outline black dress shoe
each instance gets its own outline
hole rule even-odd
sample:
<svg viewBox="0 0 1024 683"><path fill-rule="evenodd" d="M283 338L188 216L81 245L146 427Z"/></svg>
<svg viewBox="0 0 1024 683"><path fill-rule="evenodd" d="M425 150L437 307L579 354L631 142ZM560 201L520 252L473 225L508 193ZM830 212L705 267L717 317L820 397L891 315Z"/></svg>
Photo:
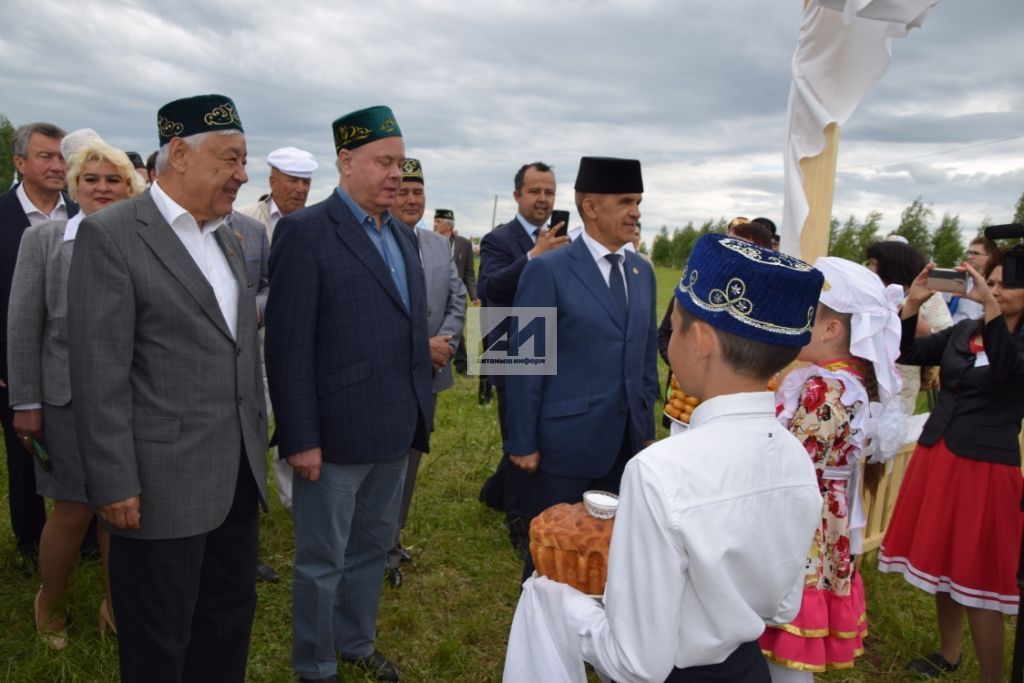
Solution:
<svg viewBox="0 0 1024 683"><path fill-rule="evenodd" d="M400 681L398 669L383 654L376 650L372 654L365 657L357 658L352 658L340 657L341 661L355 665L373 674L376 680L396 682Z"/></svg>
<svg viewBox="0 0 1024 683"><path fill-rule="evenodd" d="M398 546L396 552L398 555L401 563L411 563L413 560L413 558L409 552L402 546Z"/></svg>
<svg viewBox="0 0 1024 683"><path fill-rule="evenodd" d="M319 678L313 678L299 677L300 683L340 683L340 678L336 675L330 675L330 676Z"/></svg>
<svg viewBox="0 0 1024 683"><path fill-rule="evenodd" d="M389 586L393 588L397 588L401 587L403 579L401 571L398 567L390 567L386 569L386 580Z"/></svg>
<svg viewBox="0 0 1024 683"><path fill-rule="evenodd" d="M24 548L18 547L19 566L20 570L27 577L31 577L38 572L38 550L35 548Z"/></svg>
<svg viewBox="0 0 1024 683"><path fill-rule="evenodd" d="M277 583L280 579L278 572L268 565L264 564L262 561L258 561L256 571L257 580L272 583Z"/></svg>
<svg viewBox="0 0 1024 683"><path fill-rule="evenodd" d="M906 668L928 678L936 678L957 670L960 666L962 662L962 653L956 663L951 663L938 653L933 653L927 656L917 659L910 662Z"/></svg>

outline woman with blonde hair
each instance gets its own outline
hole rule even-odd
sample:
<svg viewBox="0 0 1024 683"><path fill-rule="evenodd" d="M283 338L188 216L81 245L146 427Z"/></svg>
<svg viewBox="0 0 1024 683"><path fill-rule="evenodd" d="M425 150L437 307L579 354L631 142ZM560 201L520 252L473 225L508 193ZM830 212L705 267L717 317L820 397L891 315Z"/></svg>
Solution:
<svg viewBox="0 0 1024 683"><path fill-rule="evenodd" d="M28 228L23 235L14 272L8 317L9 390L15 430L27 451L36 457L37 493L55 500L53 509L43 528L39 552L39 567L42 585L34 602L35 625L43 642L54 650L64 649L69 641L64 620L53 611L64 596L84 536L94 515L86 495L84 474L76 440L70 390L66 320L67 308L67 283L75 237L81 220L111 204L139 193L145 186L126 155L95 137L79 148L70 160L67 178L69 196L80 204L80 212L72 219L51 221ZM115 630L106 579L106 595L99 609L101 630ZM98 536L106 570L109 535L100 527Z"/></svg>

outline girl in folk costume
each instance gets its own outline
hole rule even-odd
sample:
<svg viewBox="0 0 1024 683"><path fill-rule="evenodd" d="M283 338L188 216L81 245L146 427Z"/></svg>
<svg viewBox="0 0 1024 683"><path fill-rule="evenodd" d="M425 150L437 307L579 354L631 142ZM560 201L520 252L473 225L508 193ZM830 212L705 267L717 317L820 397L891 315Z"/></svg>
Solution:
<svg viewBox="0 0 1024 683"><path fill-rule="evenodd" d="M800 612L791 624L767 627L759 642L770 664L773 681L813 681L813 672L852 667L855 658L863 653L862 640L867 633L863 583L853 560L860 549L860 530L865 524L860 504L861 462L877 462L896 452L904 437L906 420L899 403L900 376L895 367L902 332L897 306L903 295L900 286L886 286L868 268L844 259L824 256L814 264L826 276L810 341L797 358L812 364L789 373L777 392L778 418L801 441L815 466L823 499L822 518L810 549Z"/></svg>

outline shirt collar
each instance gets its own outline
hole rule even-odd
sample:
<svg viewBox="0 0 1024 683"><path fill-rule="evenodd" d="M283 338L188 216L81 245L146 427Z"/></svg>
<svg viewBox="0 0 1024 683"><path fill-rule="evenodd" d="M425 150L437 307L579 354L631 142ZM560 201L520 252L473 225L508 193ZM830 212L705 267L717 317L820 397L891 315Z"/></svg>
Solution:
<svg viewBox="0 0 1024 683"><path fill-rule="evenodd" d="M268 200L268 214L269 218L274 219L280 219L282 216L281 212L278 206L271 196Z"/></svg>
<svg viewBox="0 0 1024 683"><path fill-rule="evenodd" d="M52 217L58 208L64 207L66 212L66 207L63 192L58 193L58 200L53 209L50 213L45 213L33 204L29 198L24 188L24 182L18 184L15 193L21 205L22 210L27 215L34 213L42 215L48 218Z"/></svg>
<svg viewBox="0 0 1024 683"><path fill-rule="evenodd" d="M690 422L691 428L723 416L733 416L745 414L765 416L775 418L775 393L767 391L760 391L720 395L702 402L693 411Z"/></svg>
<svg viewBox="0 0 1024 683"><path fill-rule="evenodd" d="M536 236L534 232L547 226L546 225L536 226L529 222L522 214L517 212L516 218L528 236L532 241L536 241Z"/></svg>
<svg viewBox="0 0 1024 683"><path fill-rule="evenodd" d="M168 224L174 227L176 222L184 221L189 226L199 228L198 223L192 215L162 190L158 180L152 184L150 193L158 211ZM217 219L205 222L200 230L203 235L213 231L220 227L224 222L224 216Z"/></svg>
<svg viewBox="0 0 1024 683"><path fill-rule="evenodd" d="M343 189L340 185L335 189L338 195L352 212L360 225L367 226L371 224L376 228L376 224L366 211L355 202ZM391 226L392 221L392 217L386 209L381 216L381 224L382 228Z"/></svg>
<svg viewBox="0 0 1024 683"><path fill-rule="evenodd" d="M624 252L623 248L613 252L606 247L595 240L584 229L579 236L584 242L595 261L600 263L605 256L612 253L619 254L624 256Z"/></svg>

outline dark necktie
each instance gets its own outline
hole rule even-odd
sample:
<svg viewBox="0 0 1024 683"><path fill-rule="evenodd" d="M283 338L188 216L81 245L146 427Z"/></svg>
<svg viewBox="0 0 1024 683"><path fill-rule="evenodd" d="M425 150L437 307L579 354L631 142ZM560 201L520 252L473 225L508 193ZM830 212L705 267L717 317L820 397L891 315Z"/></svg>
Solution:
<svg viewBox="0 0 1024 683"><path fill-rule="evenodd" d="M624 319L626 317L627 307L627 301L624 281L619 266L619 260L623 257L619 254L608 254L603 257L611 263L611 270L609 280L609 285L612 297L619 309Z"/></svg>

